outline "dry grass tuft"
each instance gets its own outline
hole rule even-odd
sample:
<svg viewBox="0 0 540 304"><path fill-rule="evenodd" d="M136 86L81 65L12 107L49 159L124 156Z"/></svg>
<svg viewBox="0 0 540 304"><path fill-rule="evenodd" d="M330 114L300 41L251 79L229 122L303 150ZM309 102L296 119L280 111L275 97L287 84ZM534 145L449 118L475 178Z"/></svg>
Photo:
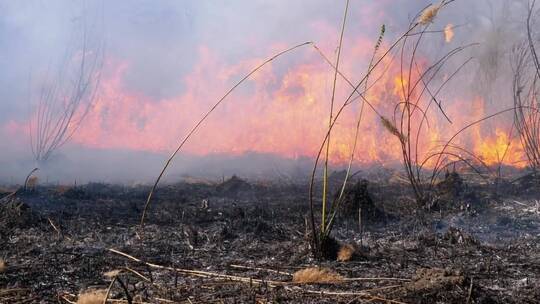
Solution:
<svg viewBox="0 0 540 304"><path fill-rule="evenodd" d="M4 260L0 258L0 273L2 273L6 271L7 269L7 268L6 264Z"/></svg>
<svg viewBox="0 0 540 304"><path fill-rule="evenodd" d="M440 3L439 5L432 5L425 9L422 13L419 18L418 23L422 25L426 25L432 23L437 15L441 7Z"/></svg>
<svg viewBox="0 0 540 304"><path fill-rule="evenodd" d="M118 276L122 271L123 270L113 270L103 273L103 276L109 279L112 279Z"/></svg>
<svg viewBox="0 0 540 304"><path fill-rule="evenodd" d="M107 295L107 290L105 289L100 289L98 290L88 290L81 293L79 295L77 302L77 304L103 304L105 299Z"/></svg>
<svg viewBox="0 0 540 304"><path fill-rule="evenodd" d="M337 261L343 262L347 262L351 260L355 252L355 248L351 245L350 244L346 244L341 246L339 252L338 251Z"/></svg>
<svg viewBox="0 0 540 304"><path fill-rule="evenodd" d="M297 271L293 275L293 282L296 283L337 283L343 281L343 277L339 274L328 268L322 268L312 267Z"/></svg>

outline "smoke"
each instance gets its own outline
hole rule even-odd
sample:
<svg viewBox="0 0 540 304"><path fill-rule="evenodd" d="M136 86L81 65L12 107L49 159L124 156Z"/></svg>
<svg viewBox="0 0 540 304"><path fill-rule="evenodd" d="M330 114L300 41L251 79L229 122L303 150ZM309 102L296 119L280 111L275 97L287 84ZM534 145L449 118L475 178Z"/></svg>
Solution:
<svg viewBox="0 0 540 304"><path fill-rule="evenodd" d="M0 1L0 97L0 182L20 181L32 167L39 165L43 176L51 182L89 181L146 182L154 178L167 154L204 111L252 67L277 51L304 41L314 41L330 57L334 57L344 5L342 1L277 1L249 0L227 3L215 1L103 1ZM331 70L312 49L304 49L272 63L231 97L230 102L220 108L189 145L170 175L171 179L186 174L218 176L236 173L247 175L300 175L305 172L324 131L324 121L332 78ZM454 25L455 37L447 44L442 32L422 44L422 56L433 61L451 47L478 42L450 63L449 71L471 56L472 62L444 94L448 100L484 97L484 114L510 106L510 52L512 45L522 40L526 2L509 0L477 1L457 0L442 11L432 29L443 30L449 23ZM91 25L92 33L104 39L106 52L98 101L85 122L67 145L61 148L48 164L34 164L30 150L28 123L33 107L33 101L45 79L52 77L65 58L66 50L75 45L85 19ZM365 69L381 25L385 23L387 30L386 41L392 41L405 29L416 13L430 3L423 0L351 1L350 14L345 36L343 71L356 81ZM338 98L346 96L349 88L342 84ZM365 146L378 146L377 142L369 143L367 138ZM354 112L344 118L353 121ZM367 126L365 130L377 130L375 126ZM352 141L348 134L342 141Z"/></svg>

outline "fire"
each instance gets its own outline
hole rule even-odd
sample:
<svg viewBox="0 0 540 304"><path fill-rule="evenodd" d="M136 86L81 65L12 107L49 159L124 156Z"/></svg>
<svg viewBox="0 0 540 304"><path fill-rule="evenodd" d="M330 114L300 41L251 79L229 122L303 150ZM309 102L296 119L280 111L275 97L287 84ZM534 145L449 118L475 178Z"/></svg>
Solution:
<svg viewBox="0 0 540 304"><path fill-rule="evenodd" d="M406 88L408 84L408 80L403 78L402 76L396 76L394 79L394 89L393 91L394 95L398 96L399 97L404 98L403 95L404 88Z"/></svg>
<svg viewBox="0 0 540 304"><path fill-rule="evenodd" d="M210 117L206 124L187 146L185 152L200 155L215 153L234 154L253 152L277 154L287 158L302 156L313 157L319 148L328 124L328 89L331 83L331 70L322 63L310 62L295 65L279 77L275 74L278 66L270 66L256 75L246 85L249 89L234 93L231 100ZM229 66L220 62L219 57L207 49L201 48L201 60L192 74L184 79L187 89L183 95L161 100L157 100L126 89L122 83L130 64L110 61L110 68L100 93L100 99L88 115L84 127L75 135L74 140L81 145L103 148L116 148L160 152L170 151L196 120L227 88L227 84L239 77L259 60L248 60L235 66ZM355 159L358 164L397 163L401 161L401 150L398 140L382 127L378 116L365 107ZM474 128L472 136L462 135L454 143L472 151L488 164L493 165L501 161L507 164L513 164L521 158L520 145L499 128L493 135L483 131L481 124ZM485 115L483 99L477 98L472 101L455 100L449 103L451 117L464 117L462 122L450 125L443 119L433 119L421 134L418 151L420 157L436 148L468 121L479 119ZM401 78L398 66L391 66L365 97L380 110L391 114L397 101L403 100L403 86L407 86L408 79ZM356 120L361 103L356 102L345 111L332 134L330 156L333 164L343 164L348 161L354 140ZM350 90L343 85L338 88L338 99L346 96Z"/></svg>
<svg viewBox="0 0 540 304"><path fill-rule="evenodd" d="M214 112L186 146L182 152L197 155L221 154L236 155L251 152L276 154L285 158L315 157L327 130L333 70L310 49L304 49L300 54L303 59L292 63L273 62L256 73L236 91ZM125 80L130 73L130 63L113 58L107 58L97 102L91 109L82 125L74 135L73 143L84 146L105 149L124 149L165 153L174 149L178 141L229 87L265 58L247 58L232 66L209 48L200 47L197 61L191 73L178 80L178 86L184 88L181 94L158 99L126 87ZM454 123L449 124L434 104L428 111L433 117L422 130L416 152L422 158L438 148L463 126L486 115L485 105L481 97L457 99L449 97L444 107ZM500 162L516 166L523 157L519 142L505 131L509 125L498 125L495 132L489 132L490 128L479 124L455 140L454 144L473 152L487 164L494 165ZM400 141L381 126L380 118L368 106L364 108L354 160L356 164L396 164L402 161ZM399 65L399 59L390 56L382 61L380 72L374 71L371 79L378 79L364 97L388 118L393 117L395 105L405 99L403 89L415 82L414 74L410 80ZM362 105L358 99L345 109L334 129L331 138L330 158L333 164L344 164L348 162L354 141L358 116ZM354 75L352 82L366 72L356 63L370 61L371 40L361 37L351 43L351 47L341 66L344 75ZM336 105L340 105L352 90L345 82L341 81L337 87ZM450 41L454 35L450 23L445 29L446 40ZM418 110L413 123L421 122ZM282 45L274 45L271 50L281 49ZM332 47L328 45L326 54L330 54ZM427 60L418 58L419 65Z"/></svg>
<svg viewBox="0 0 540 304"><path fill-rule="evenodd" d="M524 167L526 163L523 160L523 152L520 146L519 140L510 138L509 133L499 128L497 128L495 132L495 137L485 139L479 142L475 150L476 153L483 162L491 166L498 165L502 163L512 165L518 167Z"/></svg>
<svg viewBox="0 0 540 304"><path fill-rule="evenodd" d="M470 141L468 144L470 151L476 156L485 164L489 166L497 166L503 164L518 167L524 167L527 163L523 161L525 155L518 136L515 133L511 121L507 122L501 117L497 117L491 121L487 121L482 124L476 124L471 127L471 131L466 135ZM472 107L468 110L471 114L471 121L476 121L481 119L486 116L485 107L485 101L481 98L477 98L473 100ZM492 128L496 132L490 131Z"/></svg>
<svg viewBox="0 0 540 304"><path fill-rule="evenodd" d="M444 33L445 40L448 44L449 43L453 40L455 34L454 33L453 24L448 24L445 26Z"/></svg>

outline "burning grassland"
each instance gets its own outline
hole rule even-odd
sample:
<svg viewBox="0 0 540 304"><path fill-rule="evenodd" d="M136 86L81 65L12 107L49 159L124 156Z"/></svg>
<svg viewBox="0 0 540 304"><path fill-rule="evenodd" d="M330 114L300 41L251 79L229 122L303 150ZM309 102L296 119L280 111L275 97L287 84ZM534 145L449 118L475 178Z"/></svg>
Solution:
<svg viewBox="0 0 540 304"><path fill-rule="evenodd" d="M479 44L455 56L448 63L448 68L422 76L432 94L437 92L437 101L429 107L425 107L431 100L430 94L419 86L414 88L421 75L438 59L437 55L453 50L462 41L477 42L474 37L464 39L468 29L447 23L437 22L437 15L449 20L445 15L446 5L434 4L418 15L419 26L430 26L418 45L412 65L402 61L401 47L391 50L393 41L402 29L393 28L380 43L380 49L373 58L372 50L378 39L371 37L384 20L370 19L369 34L350 29L351 35L346 32L335 92L336 101L345 99L352 89L367 71L369 64L381 60L370 72L369 80L359 88L365 101L356 94L334 128L329 154L332 164L347 165L355 138L357 119L361 111L362 115L358 133L362 135L354 157L355 164L373 165L400 162L402 157L399 141L380 124L380 115L392 119L396 103L404 101L404 97L418 97L418 106L424 109L429 118L421 134L423 138L418 144L418 152L425 155L437 148L463 127L470 123L512 106L511 99L494 101L482 90L476 90L474 79L467 74L477 69L477 62L469 62L470 66L456 76L451 74L471 56L485 60ZM328 62L338 33L333 24L316 24L322 35L314 42L306 45L283 58L270 62L250 76L242 85L234 90L223 107L219 107L192 139L182 152L198 155L220 154L237 155L250 152L275 154L287 158L314 157L328 125L329 100L333 83L333 59ZM164 96L153 96L126 84L135 68L134 63L111 55L105 59L99 77L99 85L89 106L81 108L72 118L77 121L84 119L83 125L68 126L72 142L83 147L103 149L123 149L161 153L173 150L176 139L188 133L191 127L232 85L266 59L263 55L247 57L232 63L214 49L203 45L196 50L197 56L191 71L178 80L182 93ZM513 131L512 112L491 122L475 125L454 140L454 144L472 153L489 165L501 163L508 165L525 167L527 158L517 133ZM17 121L5 126L6 134L35 137L27 132L47 113L42 110L34 113L33 121ZM286 48L280 41L268 45L266 54L270 56ZM409 42L421 34L418 26L418 32L410 33ZM376 113L364 104L367 100L379 112ZM359 21L350 16L349 27ZM420 121L419 113L414 113L413 121ZM356 6L351 9L351 15L358 9L370 11ZM423 44L437 46L435 51ZM445 109L446 117L440 113L439 108ZM439 86L448 81L444 88Z"/></svg>
<svg viewBox="0 0 540 304"><path fill-rule="evenodd" d="M246 56L232 64L208 47L201 46L191 72L182 77L183 90L153 95L126 84L132 70L131 61L104 55L100 38L94 51L87 38L94 36L84 28L81 52L70 49L57 79L46 80L31 118L26 122L10 123L8 132L22 132L29 137L35 163L46 167L30 171L22 185L0 197L0 285L0 302L15 303L46 299L69 303L146 302L186 303L233 302L294 302L489 303L530 302L539 297L539 203L540 123L537 99L540 64L536 54L534 1L526 7L525 35L513 39L512 63L501 63L498 46L505 33L494 28L481 44L459 36L462 26L440 20L456 1L446 0L422 8L399 27L379 25L376 37L368 37L351 28L356 9L346 0L338 30L318 24L323 39L292 44L274 43L266 47L268 57ZM85 148L172 152L150 185L123 186L101 183L62 185L50 183L47 168L59 149L68 142ZM163 180L181 154L205 156L214 153L232 157L254 152L288 159L309 158L309 172L301 179L255 182L233 175L218 182L193 180L163 186ZM496 87L500 79L513 81L506 91ZM64 82L65 69L78 76L74 82Z"/></svg>

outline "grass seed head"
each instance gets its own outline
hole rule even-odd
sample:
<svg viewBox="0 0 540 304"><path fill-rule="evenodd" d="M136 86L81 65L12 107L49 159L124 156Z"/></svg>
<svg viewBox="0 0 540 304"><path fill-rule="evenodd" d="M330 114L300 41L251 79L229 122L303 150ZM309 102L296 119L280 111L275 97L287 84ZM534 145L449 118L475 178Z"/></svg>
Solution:
<svg viewBox="0 0 540 304"><path fill-rule="evenodd" d="M422 13L419 18L418 23L421 25L426 25L432 23L436 17L441 7L440 3L439 5L432 5L426 8Z"/></svg>
<svg viewBox="0 0 540 304"><path fill-rule="evenodd" d="M98 290L88 290L81 293L79 295L77 302L77 304L102 304L104 301L107 295L107 290L105 289L100 289Z"/></svg>
<svg viewBox="0 0 540 304"><path fill-rule="evenodd" d="M330 269L326 268L311 267L295 272L293 275L293 283L334 283L341 282L344 278L339 274Z"/></svg>
<svg viewBox="0 0 540 304"><path fill-rule="evenodd" d="M397 137L403 144L406 140L405 137L390 120L383 116L380 116L383 126L392 134Z"/></svg>

